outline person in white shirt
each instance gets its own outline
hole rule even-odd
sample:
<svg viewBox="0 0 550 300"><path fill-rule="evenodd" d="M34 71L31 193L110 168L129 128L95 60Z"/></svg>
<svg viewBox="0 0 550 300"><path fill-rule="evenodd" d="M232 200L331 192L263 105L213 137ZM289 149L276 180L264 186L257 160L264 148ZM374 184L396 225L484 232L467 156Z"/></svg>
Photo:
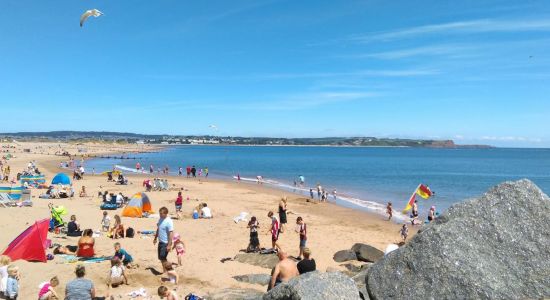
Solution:
<svg viewBox="0 0 550 300"><path fill-rule="evenodd" d="M208 208L206 203L204 203L202 208L201 211L201 218L212 218L212 214L210 209L209 206Z"/></svg>

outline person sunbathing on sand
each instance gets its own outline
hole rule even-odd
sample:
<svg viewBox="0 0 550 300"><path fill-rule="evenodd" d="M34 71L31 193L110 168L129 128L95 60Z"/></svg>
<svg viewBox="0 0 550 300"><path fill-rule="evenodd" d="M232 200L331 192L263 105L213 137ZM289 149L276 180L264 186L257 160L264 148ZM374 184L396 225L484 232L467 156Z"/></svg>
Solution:
<svg viewBox="0 0 550 300"><path fill-rule="evenodd" d="M78 242L78 249L76 255L80 257L92 257L96 254L95 253L94 249L95 241L93 237L93 231L90 229L85 229L81 237Z"/></svg>
<svg viewBox="0 0 550 300"><path fill-rule="evenodd" d="M269 285L269 289L273 288L279 284L287 282L291 279L300 275L296 265L293 261L288 258L288 254L282 250L277 253L279 261L273 270L271 280Z"/></svg>

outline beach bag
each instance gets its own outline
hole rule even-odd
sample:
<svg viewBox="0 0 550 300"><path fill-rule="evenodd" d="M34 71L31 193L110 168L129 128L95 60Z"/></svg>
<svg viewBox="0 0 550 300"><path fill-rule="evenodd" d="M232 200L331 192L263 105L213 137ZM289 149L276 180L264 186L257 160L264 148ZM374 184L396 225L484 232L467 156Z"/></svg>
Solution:
<svg viewBox="0 0 550 300"><path fill-rule="evenodd" d="M126 238L133 238L135 233L133 228L132 227L128 227L126 231Z"/></svg>
<svg viewBox="0 0 550 300"><path fill-rule="evenodd" d="M101 210L116 210L118 207L116 203L115 204L109 203L103 203L100 207Z"/></svg>
<svg viewBox="0 0 550 300"><path fill-rule="evenodd" d="M203 300L203 298L202 298L191 293L189 294L183 299L188 300Z"/></svg>

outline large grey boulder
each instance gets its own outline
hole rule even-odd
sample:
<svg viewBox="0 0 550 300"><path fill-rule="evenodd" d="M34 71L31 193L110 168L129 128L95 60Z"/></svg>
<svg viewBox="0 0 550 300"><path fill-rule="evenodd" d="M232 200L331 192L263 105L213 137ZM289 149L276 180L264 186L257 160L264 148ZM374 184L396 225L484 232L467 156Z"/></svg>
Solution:
<svg viewBox="0 0 550 300"><path fill-rule="evenodd" d="M425 227L405 246L392 252L370 267L366 280L370 299L508 299L543 298L550 297L550 200L538 187L528 180L521 180L516 182L506 182L491 189L480 198L465 201L454 205L433 222Z"/></svg>
<svg viewBox="0 0 550 300"><path fill-rule="evenodd" d="M243 282L254 284L263 285L268 285L272 277L268 274L246 274L248 275L243 275L233 276L234 279L238 281Z"/></svg>
<svg viewBox="0 0 550 300"><path fill-rule="evenodd" d="M304 274L292 279L288 283L280 284L263 296L263 300L318 300L327 299L354 300L359 299L359 292L353 280L339 272L323 273L317 271Z"/></svg>
<svg viewBox="0 0 550 300"><path fill-rule="evenodd" d="M359 261L368 262L375 262L379 260L384 257L384 252L376 248L369 245L360 243L356 243L351 249L352 251L356 253L357 258Z"/></svg>
<svg viewBox="0 0 550 300"><path fill-rule="evenodd" d="M357 260L357 257L355 252L350 250L342 250L337 252L336 252L333 257L333 260L337 262L344 262L353 260Z"/></svg>
<svg viewBox="0 0 550 300"><path fill-rule="evenodd" d="M261 300L263 294L262 292L251 289L226 288L218 291L210 293L204 299L213 300Z"/></svg>
<svg viewBox="0 0 550 300"><path fill-rule="evenodd" d="M276 254L270 254L250 253L240 253L235 256L234 259L236 261L266 268L271 269L275 267L279 260Z"/></svg>

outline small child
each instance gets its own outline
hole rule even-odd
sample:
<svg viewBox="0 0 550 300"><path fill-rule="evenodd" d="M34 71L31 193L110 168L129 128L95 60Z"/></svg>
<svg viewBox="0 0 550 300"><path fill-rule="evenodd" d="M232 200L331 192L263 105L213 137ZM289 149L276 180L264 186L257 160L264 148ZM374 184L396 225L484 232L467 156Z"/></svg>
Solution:
<svg viewBox="0 0 550 300"><path fill-rule="evenodd" d="M388 220L388 221L392 219L393 210L392 207L392 202L388 202L387 207L386 213L389 215Z"/></svg>
<svg viewBox="0 0 550 300"><path fill-rule="evenodd" d="M102 227L102 231L104 232L108 232L110 228L110 217L108 215L107 211L104 211L103 213L103 217L101 223Z"/></svg>
<svg viewBox="0 0 550 300"><path fill-rule="evenodd" d="M59 284L59 280L56 275L55 277L51 278L49 282L45 282L45 283L41 285L39 292L38 299L41 300L49 300L60 299L60 298L55 291L54 288L58 286Z"/></svg>
<svg viewBox="0 0 550 300"><path fill-rule="evenodd" d="M179 276L174 269L172 263L167 261L166 260L163 264L165 270L168 277L167 280L164 278L162 279L163 281L168 281L172 283L177 285L179 281Z"/></svg>
<svg viewBox="0 0 550 300"><path fill-rule="evenodd" d="M185 253L185 244L181 239L179 234L177 233L175 233L173 237L173 249L175 249L178 260L178 265L181 266L182 266L182 258Z"/></svg>
<svg viewBox="0 0 550 300"><path fill-rule="evenodd" d="M178 297L175 291L172 290L172 291L168 289L168 288L164 286L160 286L158 289L158 294L161 298L162 299L166 298L168 300L178 300Z"/></svg>
<svg viewBox="0 0 550 300"><path fill-rule="evenodd" d="M8 276L6 284L6 289L5 296L7 300L17 300L19 288L19 270L17 266L13 265L9 265L7 269L8 275Z"/></svg>
<svg viewBox="0 0 550 300"><path fill-rule="evenodd" d="M114 245L115 252L114 257L116 257L122 262L124 266L131 267L131 263L133 262L133 259L131 255L125 250L121 248L121 244L117 242Z"/></svg>
<svg viewBox="0 0 550 300"><path fill-rule="evenodd" d="M401 238L402 236L403 241L405 241L408 235L408 229L407 224L403 224L403 225L399 232L401 233Z"/></svg>
<svg viewBox="0 0 550 300"><path fill-rule="evenodd" d="M121 260L117 257L113 257L111 260L111 267L109 277L107 281L107 283L110 290L111 287L115 287L123 283L127 285L128 281L125 273L125 269L123 265Z"/></svg>

